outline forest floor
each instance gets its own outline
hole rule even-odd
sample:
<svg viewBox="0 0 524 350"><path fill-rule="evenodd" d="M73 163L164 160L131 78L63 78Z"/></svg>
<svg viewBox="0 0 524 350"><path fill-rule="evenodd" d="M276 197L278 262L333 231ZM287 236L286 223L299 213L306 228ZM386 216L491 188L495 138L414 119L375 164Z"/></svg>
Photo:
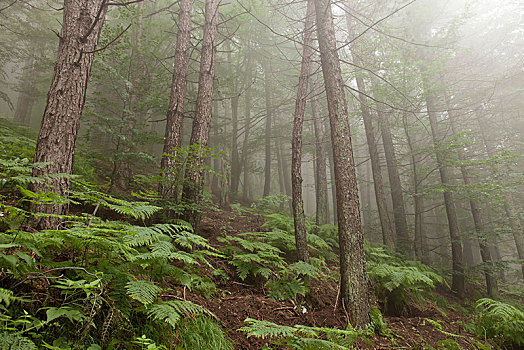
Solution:
<svg viewBox="0 0 524 350"><path fill-rule="evenodd" d="M299 325L345 329L347 325L347 316L344 311L336 307L338 288L336 281L322 280L314 280L309 282L309 293L301 302L306 309L305 313L291 301L274 301L269 299L262 283L250 282L230 279L224 280L213 276L209 270L209 275L216 284L218 293L207 299L198 294L172 286L178 292L178 296L203 306L214 314L236 344L237 349L260 349L271 344L269 339L247 338L245 333L237 330L245 325L243 321L247 318L268 321L287 326ZM458 300L447 288L443 287L437 291L439 297L447 307L444 311L434 302L429 301L409 303L408 308L403 316L384 316L390 335L386 337L376 336L370 339L359 339L356 344L359 349L455 349L445 345L451 338L464 349L475 349L481 340L465 330L463 325L471 321L471 315L464 314L468 301ZM198 230L199 234L208 239L210 244L220 249L221 243L217 238L226 231L229 236L246 232L261 232L264 217L232 211L223 211L205 210L203 220ZM226 261L215 261L224 270L235 274Z"/></svg>

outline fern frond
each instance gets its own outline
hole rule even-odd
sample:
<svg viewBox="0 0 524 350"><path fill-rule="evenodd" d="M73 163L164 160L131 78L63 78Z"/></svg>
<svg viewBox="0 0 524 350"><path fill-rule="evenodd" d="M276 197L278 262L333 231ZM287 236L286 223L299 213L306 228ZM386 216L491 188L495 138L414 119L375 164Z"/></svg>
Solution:
<svg viewBox="0 0 524 350"><path fill-rule="evenodd" d="M157 298L162 289L156 285L152 282L141 280L127 282L125 287L128 295L133 299L136 300L145 305L152 304Z"/></svg>
<svg viewBox="0 0 524 350"><path fill-rule="evenodd" d="M269 338L290 337L294 335L297 330L296 328L287 326L279 325L268 321L252 319L253 318L248 318L243 322L249 325L239 328L239 331L246 332L248 337L255 337L264 339Z"/></svg>
<svg viewBox="0 0 524 350"><path fill-rule="evenodd" d="M173 300L152 304L147 310L148 317L154 320L165 322L175 329L179 321L184 317L191 317L205 315L212 316L208 310L192 302L180 300Z"/></svg>

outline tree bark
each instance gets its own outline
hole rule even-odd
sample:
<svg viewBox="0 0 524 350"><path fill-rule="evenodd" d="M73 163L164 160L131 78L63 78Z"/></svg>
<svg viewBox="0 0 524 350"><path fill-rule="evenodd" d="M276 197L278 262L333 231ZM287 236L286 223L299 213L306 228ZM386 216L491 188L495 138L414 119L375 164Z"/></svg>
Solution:
<svg viewBox="0 0 524 350"><path fill-rule="evenodd" d="M386 204L386 199L383 186L382 175L378 150L377 148L375 132L374 132L371 112L368 105L365 82L361 76L357 74L356 79L358 91L359 89L358 97L360 105L362 118L364 123L366 138L371 161L373 180L377 205L382 232L383 244L387 246L390 250L394 251L395 245L393 230L389 217ZM353 23L349 10L346 13L346 20L351 39L353 36ZM362 62L360 58L356 53L354 47L350 47L353 62L358 66L362 66Z"/></svg>
<svg viewBox="0 0 524 350"><path fill-rule="evenodd" d="M272 101L271 97L270 74L270 65L265 62L263 63L265 80L264 81L265 95L266 111L265 134L265 159L264 176L264 180L263 197L270 196L271 176L271 136L272 116L273 112L271 103Z"/></svg>
<svg viewBox="0 0 524 350"><path fill-rule="evenodd" d="M252 54L248 53L248 59L246 67L246 74L244 83L244 87L246 90L245 95L244 108L245 120L244 133L244 137L242 145L242 167L244 171L243 176L243 201L248 202L250 198L249 193L249 176L248 155L249 137L250 135L251 123L252 91L250 86L252 83L252 75L251 66L252 60L251 55Z"/></svg>
<svg viewBox="0 0 524 350"><path fill-rule="evenodd" d="M412 247L409 235L403 194L394 146L390 126L385 119L383 115L379 113L380 126L388 172L388 175L391 188L391 196L393 205L393 209L395 228L397 239L397 251L410 257L412 253Z"/></svg>
<svg viewBox="0 0 524 350"><path fill-rule="evenodd" d="M316 0L316 20L323 75L327 97L328 107L331 129L336 187L340 256L340 286L342 302L349 312L349 319L351 324L356 327L369 323L368 281L363 243L355 167L352 146L348 112L342 76L336 43L333 19L330 0Z"/></svg>
<svg viewBox="0 0 524 350"><path fill-rule="evenodd" d="M424 226L424 198L421 192L417 165L420 164L420 157L414 148L414 146L408 126L407 119L407 115L403 114L403 126L406 137L408 149L411 156L412 169L413 187L414 211L414 244L415 254L423 263L430 264L429 252L423 228Z"/></svg>
<svg viewBox="0 0 524 350"><path fill-rule="evenodd" d="M318 111L318 103L316 99L316 93L317 89L314 86L312 90L313 95L311 102L311 106L314 130L315 138L315 154L316 174L315 178L316 202L316 224L320 225L329 224L329 210L328 197L327 176L326 159L327 157L324 126Z"/></svg>
<svg viewBox="0 0 524 350"><path fill-rule="evenodd" d="M182 169L177 169L180 163L177 159L178 153L178 149L182 144L183 121L184 117L187 82L187 76L188 64L190 56L190 42L191 16L193 0L179 0L180 10L178 24L178 29L171 89L169 105L168 109L162 160L161 161L161 175L169 182L173 181L175 183L161 183L159 187L159 191L162 196L169 197L173 197L176 201L178 183L182 175ZM168 179L174 175L175 179Z"/></svg>
<svg viewBox="0 0 524 350"><path fill-rule="evenodd" d="M490 251L487 239L485 236L485 230L480 205L475 199L471 198L469 200L470 207L479 244L482 261L485 266L484 271L484 275L486 283L487 292L490 298L495 298L499 295L498 290L498 285L497 280L493 272L494 270ZM448 114L453 134L457 136L458 132L457 122L455 114L452 110L449 95L445 92L446 105L448 110ZM460 169L465 186L472 186L472 180L467 168L461 164ZM459 148L458 153L459 159L461 162L465 160L465 156L463 150Z"/></svg>
<svg viewBox="0 0 524 350"><path fill-rule="evenodd" d="M232 127L231 150L231 195L236 198L238 191L240 179L241 171L241 166L239 153L238 146L238 120L239 98L237 91L236 76L235 78L231 93L235 95L230 99L232 116L231 123ZM231 58L231 53L230 44L228 40L227 43L226 49L228 52L227 56L228 58L228 66L231 67L233 64ZM233 70L230 68L227 69L230 75L234 74Z"/></svg>
<svg viewBox="0 0 524 350"><path fill-rule="evenodd" d="M440 143L440 133L438 127L434 98L431 91L426 77L423 76L423 81L426 104L430 125L432 139L435 150L435 155L442 185L445 188L443 194L449 229L452 253L452 284L451 288L461 299L464 295L464 287L465 281L460 233L456 211L453 193L449 188L451 184L450 169L445 165L442 157L442 153L438 150Z"/></svg>
<svg viewBox="0 0 524 350"><path fill-rule="evenodd" d="M107 7L106 0L81 1L77 0L65 0L62 29L54 71L36 147L34 158L34 163L50 163L42 168L34 168L32 176L43 176L51 174L72 174L76 142L94 55L105 18ZM33 183L30 189L36 192L43 191L53 191L61 195L66 195L71 187L71 179L64 177L48 180L44 183ZM60 204L32 204L31 211L35 213L40 212L50 214L66 214L66 208ZM39 218L36 226L41 229L56 229L60 220L55 217Z"/></svg>
<svg viewBox="0 0 524 350"><path fill-rule="evenodd" d="M312 64L312 57L314 53L312 45L313 39L315 8L314 0L307 0L307 6L305 24L303 39L303 47L301 69L298 86L293 123L292 146L292 168L291 172L292 196L292 205L294 221L295 237L298 259L307 262L309 261L309 254L307 244L305 221L304 206L302 195L302 183L303 181L301 172L302 158L302 139L303 125L306 103L308 88L308 82Z"/></svg>
<svg viewBox="0 0 524 350"><path fill-rule="evenodd" d="M22 76L14 117L14 121L17 123L28 126L30 124L33 105L34 105L35 85L38 74L34 64L34 56L32 53L25 61Z"/></svg>
<svg viewBox="0 0 524 350"><path fill-rule="evenodd" d="M215 60L217 44L218 22L218 9L220 0L207 0L205 6L205 18L203 39L201 53L200 72L195 114L193 121L190 143L192 150L189 155L190 160L185 175L186 180L183 187L183 200L189 203L200 204L201 200L205 158L202 153L205 153L208 144L213 100L215 65ZM197 211L190 209L184 215L189 222L196 228L200 220L200 215Z"/></svg>

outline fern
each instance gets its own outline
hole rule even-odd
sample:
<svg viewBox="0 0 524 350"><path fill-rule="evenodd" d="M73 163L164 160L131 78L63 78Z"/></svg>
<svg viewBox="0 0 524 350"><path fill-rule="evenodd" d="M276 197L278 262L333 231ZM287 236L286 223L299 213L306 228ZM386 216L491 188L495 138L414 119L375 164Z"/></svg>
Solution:
<svg viewBox="0 0 524 350"><path fill-rule="evenodd" d="M279 344L285 344L296 349L348 349L360 337L365 337L372 334L366 329L354 329L342 330L330 328L311 327L300 325L296 325L292 327L277 324L267 321L248 318L243 322L248 325L240 328L239 331L246 332L248 337L255 337L264 339L269 338L274 339ZM324 337L328 339L321 339Z"/></svg>
<svg viewBox="0 0 524 350"><path fill-rule="evenodd" d="M162 289L153 283L148 281L138 280L128 282L125 287L128 294L131 298L138 301L144 305L152 304L157 298Z"/></svg>
<svg viewBox="0 0 524 350"><path fill-rule="evenodd" d="M30 339L15 333L10 333L4 332L0 334L0 349L19 350L37 350L36 345Z"/></svg>
<svg viewBox="0 0 524 350"><path fill-rule="evenodd" d="M512 344L515 346L520 346L524 345L524 311L506 303L486 298L476 301L476 310L478 320L476 326L476 332L479 336L492 338L502 343Z"/></svg>
<svg viewBox="0 0 524 350"><path fill-rule="evenodd" d="M172 300L151 305L147 310L148 317L155 321L161 321L167 323L175 330L180 320L184 317L191 317L205 315L203 314L209 315L208 311L202 307L191 302L179 300Z"/></svg>

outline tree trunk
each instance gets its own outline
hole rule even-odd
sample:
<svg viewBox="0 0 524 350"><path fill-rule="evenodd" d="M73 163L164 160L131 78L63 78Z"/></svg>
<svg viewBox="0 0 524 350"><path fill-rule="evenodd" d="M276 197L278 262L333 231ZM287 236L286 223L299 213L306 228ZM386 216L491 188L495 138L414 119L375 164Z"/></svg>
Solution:
<svg viewBox="0 0 524 350"><path fill-rule="evenodd" d="M411 156L413 183L414 215L414 244L415 254L423 263L430 264L429 253L427 245L426 238L423 232L424 220L424 198L421 193L417 165L420 164L420 156L415 150L408 127L407 117L404 113L403 118L403 126L407 142L408 150Z"/></svg>
<svg viewBox="0 0 524 350"><path fill-rule="evenodd" d="M200 72L195 114L193 121L190 143L192 150L189 156L190 160L185 175L186 180L183 189L183 200L189 203L200 204L201 200L205 158L204 154L208 145L213 99L213 87L215 71L215 60L217 44L218 20L218 9L220 0L207 0L205 6L205 18L203 39L201 53ZM200 216L198 212L190 209L184 215L187 220L196 228L200 220Z"/></svg>
<svg viewBox="0 0 524 350"><path fill-rule="evenodd" d="M26 60L24 64L19 94L18 93L17 103L14 116L14 121L17 123L28 126L30 123L32 110L34 103L35 85L38 73L34 65L34 56L32 53Z"/></svg>
<svg viewBox="0 0 524 350"><path fill-rule="evenodd" d="M35 151L34 162L39 163L45 162L49 164L41 168L34 168L32 176L43 176L51 174L72 174L76 142L94 55L107 10L106 0L79 1L71 0L65 0L62 29L54 71ZM33 183L30 189L36 192L52 190L60 195L66 195L71 187L71 179L64 177L48 180L44 183ZM65 214L67 208L59 204L33 204L30 210L35 213L40 212L50 214ZM44 229L57 228L59 221L56 217L45 217L38 220L37 227Z"/></svg>
<svg viewBox="0 0 524 350"><path fill-rule="evenodd" d="M250 86L252 83L252 78L251 63L252 61L250 52L248 54L248 62L246 66L246 78L244 84L245 90L246 88L244 105L245 109L244 113L245 115L244 137L242 147L242 167L244 171L243 176L243 200L246 204L250 199L249 192L249 178L248 153L249 140L251 125L252 90Z"/></svg>
<svg viewBox="0 0 524 350"><path fill-rule="evenodd" d="M182 134L187 83L187 76L188 64L190 56L190 42L191 16L193 0L179 0L180 11L178 22L178 27L176 47L174 61L174 67L167 118L162 160L161 161L161 174L168 183L161 183L159 187L159 191L162 196L177 198L177 189L182 176L182 169L177 169L181 163L177 159L178 153L178 149L182 144ZM174 176L174 179L168 179Z"/></svg>
<svg viewBox="0 0 524 350"><path fill-rule="evenodd" d="M503 208L510 226L516 249L518 258L520 260L524 260L524 249L523 228L517 215L514 210L515 205L512 200L511 195L504 195L503 198L504 203ZM480 131L480 135L487 153L488 157L492 158L496 155L494 148L488 140L483 130L489 130L489 126L487 124L483 123L481 119L477 117L477 122L478 122ZM524 277L524 262L521 267L522 271L523 279ZM497 170L492 170L494 174Z"/></svg>
<svg viewBox="0 0 524 350"><path fill-rule="evenodd" d="M452 289L461 299L464 295L464 287L465 281L462 252L462 247L456 211L453 193L448 187L451 183L451 178L449 172L450 169L445 165L442 157L442 153L438 149L441 142L435 111L434 97L432 95L427 78L423 76L423 80L427 111L429 119L433 144L435 148L435 155L440 175L441 183L444 188L443 194L449 229L451 243L452 257Z"/></svg>
<svg viewBox="0 0 524 350"><path fill-rule="evenodd" d="M238 191L241 172L241 166L238 147L238 117L239 97L236 90L237 85L236 82L236 77L231 90L231 94L236 94L230 99L232 116L231 123L232 127L231 150L231 195L236 198ZM233 64L231 59L231 55L230 42L228 41L225 43L227 44L226 49L228 52L227 56L228 58L228 71L230 75L234 74L231 68Z"/></svg>
<svg viewBox="0 0 524 350"><path fill-rule="evenodd" d="M326 136L322 120L318 112L318 103L316 99L316 93L317 89L314 86L312 90L313 95L311 102L311 106L314 130L315 138L315 142L316 174L315 178L316 182L315 184L316 196L316 224L320 225L329 224L329 210L328 197L327 178L326 159L327 155L325 137Z"/></svg>
<svg viewBox="0 0 524 350"><path fill-rule="evenodd" d="M302 195L302 183L303 181L301 172L302 158L302 141L303 125L308 87L308 82L312 64L313 48L313 38L315 7L314 0L308 0L307 7L303 40L303 47L301 69L298 86L293 123L292 146L292 168L291 172L292 196L292 205L294 221L295 235L296 244L298 259L304 261L309 262L309 257L307 243L305 222L304 205Z"/></svg>
<svg viewBox="0 0 524 350"><path fill-rule="evenodd" d="M317 29L322 68L327 98L331 130L336 187L340 256L340 286L342 303L349 313L349 319L351 324L356 327L363 326L369 322L368 278L367 276L361 224L355 167L353 156L349 119L344 87L336 43L333 19L330 0L316 0L316 17Z"/></svg>
<svg viewBox="0 0 524 350"><path fill-rule="evenodd" d="M388 172L388 175L391 188L391 196L393 205L393 209L395 228L397 239L397 250L402 253L408 256L411 256L411 242L409 237L407 221L404 201L402 189L395 151L390 126L385 119L383 115L379 112L380 126Z"/></svg>
<svg viewBox="0 0 524 350"><path fill-rule="evenodd" d="M271 176L271 137L272 116L273 112L271 103L272 101L271 97L270 74L270 65L265 62L263 63L265 79L264 83L265 91L266 114L265 133L265 159L264 178L264 182L263 197L270 196Z"/></svg>
<svg viewBox="0 0 524 350"><path fill-rule="evenodd" d="M487 292L490 298L496 298L498 295L498 285L497 280L493 272L494 270L490 251L487 239L485 236L485 230L480 205L475 199L471 198L469 200L470 207L479 244L482 261L485 266L484 270ZM447 93L445 93L446 104L453 134L458 135L458 129L456 123L456 117L454 112L452 111L450 99ZM470 174L464 165L460 165L460 169L465 186L471 186L472 182ZM459 160L462 162L466 159L463 150L459 148L458 153Z"/></svg>

